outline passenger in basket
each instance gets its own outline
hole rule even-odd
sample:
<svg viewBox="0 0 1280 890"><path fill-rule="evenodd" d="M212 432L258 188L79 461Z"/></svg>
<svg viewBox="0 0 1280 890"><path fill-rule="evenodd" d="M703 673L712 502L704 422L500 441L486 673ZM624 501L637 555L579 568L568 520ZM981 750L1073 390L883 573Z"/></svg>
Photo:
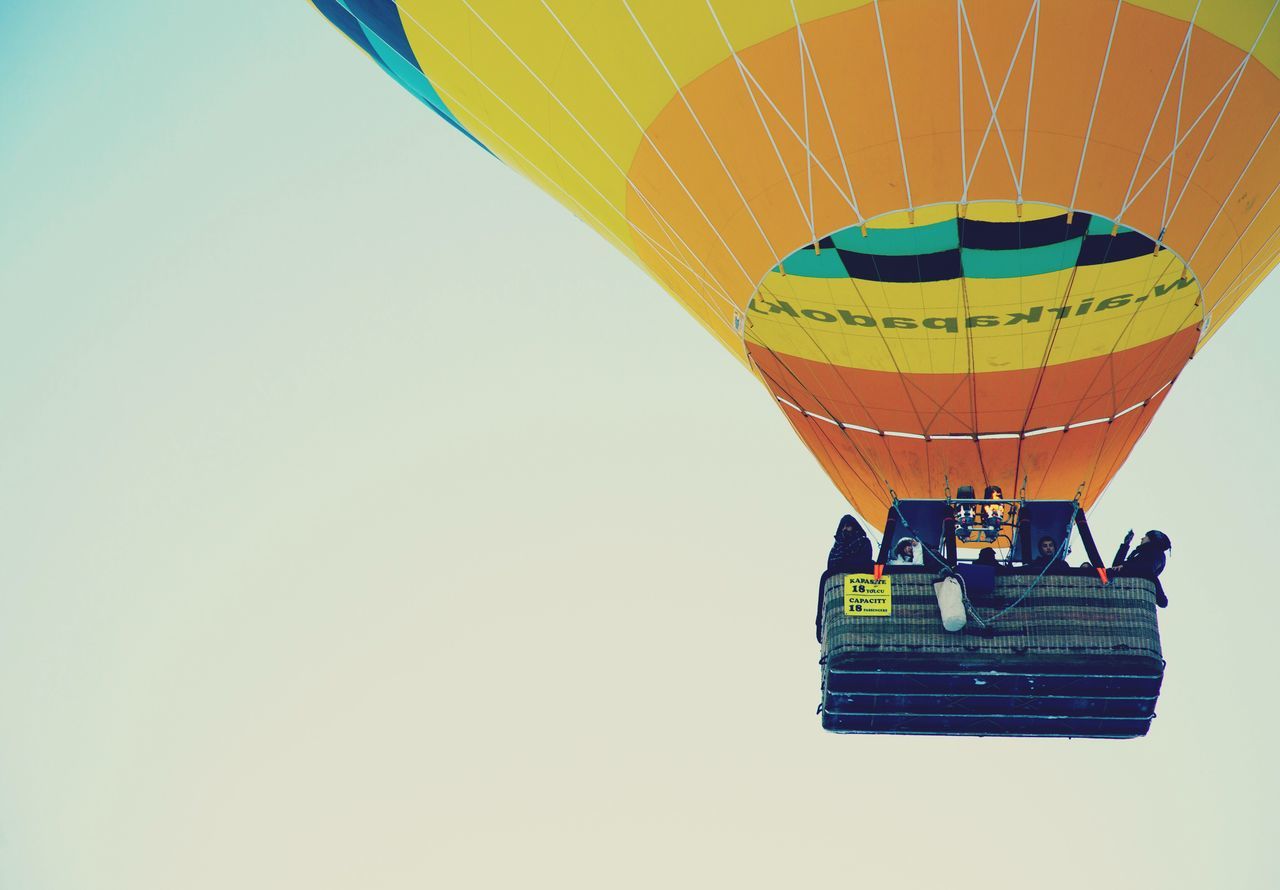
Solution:
<svg viewBox="0 0 1280 890"><path fill-rule="evenodd" d="M1171 548L1171 542L1168 536L1159 530L1152 530L1143 536L1138 545L1119 566L1113 567L1112 572L1116 574L1147 578L1156 584L1156 604L1163 609L1169 604L1159 580L1159 576L1167 564L1166 554Z"/></svg>
<svg viewBox="0 0 1280 890"><path fill-rule="evenodd" d="M834 542L828 557L828 571L834 572L855 573L870 572L872 568L872 545L865 531L853 516L845 515L841 519L834 537Z"/></svg>
<svg viewBox="0 0 1280 890"><path fill-rule="evenodd" d="M975 563L979 565L989 566L993 568L999 567L999 563L994 548L986 547L981 549Z"/></svg>
<svg viewBox="0 0 1280 890"><path fill-rule="evenodd" d="M1045 573L1055 573L1064 571L1070 568L1066 561L1059 554L1059 545L1051 536L1044 536L1039 540L1037 557L1027 565L1028 569Z"/></svg>
<svg viewBox="0 0 1280 890"><path fill-rule="evenodd" d="M817 640L821 644L823 626L826 583L831 576L839 574L871 573L873 568L872 545L864 529L852 515L846 515L841 518L834 536L834 542L829 553L827 570L821 576L818 588L818 602L815 623Z"/></svg>
<svg viewBox="0 0 1280 890"><path fill-rule="evenodd" d="M923 565L923 551L918 541L912 538L903 538L895 546L889 561L889 565Z"/></svg>

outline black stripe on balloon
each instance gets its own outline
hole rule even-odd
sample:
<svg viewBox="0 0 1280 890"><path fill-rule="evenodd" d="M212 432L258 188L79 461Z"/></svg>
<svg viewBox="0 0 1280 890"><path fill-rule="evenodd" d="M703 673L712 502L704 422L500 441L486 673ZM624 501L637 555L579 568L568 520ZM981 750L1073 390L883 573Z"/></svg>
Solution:
<svg viewBox="0 0 1280 890"><path fill-rule="evenodd" d="M965 219L958 219L961 246L965 248L993 250L1031 248L1057 244L1084 236L1091 220L1091 214L1077 212L1069 224L1066 214L1043 219L1021 222L995 222Z"/></svg>
<svg viewBox="0 0 1280 890"><path fill-rule="evenodd" d="M963 275L959 249L935 253L906 256L864 254L839 249L839 254L850 277L862 280L907 283L913 283L956 279Z"/></svg>
<svg viewBox="0 0 1280 890"><path fill-rule="evenodd" d="M1129 231L1112 236L1108 234L1091 235L1084 238L1077 265L1082 266L1117 262L1142 256L1149 256L1155 253L1155 244L1150 238L1137 232Z"/></svg>

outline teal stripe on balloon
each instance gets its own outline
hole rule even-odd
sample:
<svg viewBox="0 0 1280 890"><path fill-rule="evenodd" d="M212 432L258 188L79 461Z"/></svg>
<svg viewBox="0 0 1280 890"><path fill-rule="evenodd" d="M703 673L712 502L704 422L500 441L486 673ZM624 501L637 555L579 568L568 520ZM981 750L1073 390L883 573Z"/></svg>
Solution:
<svg viewBox="0 0 1280 890"><path fill-rule="evenodd" d="M1113 221L1101 216L1094 215L1091 219L1086 232L1087 235L1112 234L1112 228L1115 224ZM1120 225L1117 230L1116 235L1133 231L1128 227Z"/></svg>
<svg viewBox="0 0 1280 890"><path fill-rule="evenodd" d="M961 248L961 260L965 276L969 278L1016 278L1064 270L1076 266L1083 238L1078 237L1061 243L1014 250L989 250Z"/></svg>
<svg viewBox="0 0 1280 890"><path fill-rule="evenodd" d="M944 252L959 247L959 233L956 219L951 219L937 223L898 229L881 229L869 228L865 237L858 226L849 227L831 236L832 242L839 248L858 253L885 256L911 256Z"/></svg>
<svg viewBox="0 0 1280 890"><path fill-rule="evenodd" d="M361 25L362 29L388 72L408 90L456 125L461 126L424 74L413 64L407 60L393 47L367 26Z"/></svg>
<svg viewBox="0 0 1280 890"><path fill-rule="evenodd" d="M837 250L832 248L825 249L819 255L809 246L796 251L786 258L783 264L786 274L812 278L849 278L849 273Z"/></svg>

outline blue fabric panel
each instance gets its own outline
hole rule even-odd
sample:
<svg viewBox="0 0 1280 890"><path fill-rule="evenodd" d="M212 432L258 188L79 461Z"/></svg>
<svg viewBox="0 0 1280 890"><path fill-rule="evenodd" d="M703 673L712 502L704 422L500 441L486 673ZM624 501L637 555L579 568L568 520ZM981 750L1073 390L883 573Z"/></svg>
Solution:
<svg viewBox="0 0 1280 890"><path fill-rule="evenodd" d="M1097 265L1156 254L1156 243L1140 233L1122 227L1116 236L1106 235L1092 235L1085 238L1077 265Z"/></svg>
<svg viewBox="0 0 1280 890"><path fill-rule="evenodd" d="M369 55L377 60L377 53L369 42L365 33L360 24L350 12L336 0L312 0L313 4L319 12Z"/></svg>
<svg viewBox="0 0 1280 890"><path fill-rule="evenodd" d="M369 31L374 32L383 42L391 47L400 60L415 68L419 67L414 53L408 41L403 23L396 4L391 0L340 0L350 13Z"/></svg>
<svg viewBox="0 0 1280 890"><path fill-rule="evenodd" d="M996 222L967 219L959 219L960 241L961 247L987 250L1016 250L1041 247L1065 242L1082 237L1093 220L1088 213L1076 213L1069 224L1066 214L1037 220L1013 222Z"/></svg>
<svg viewBox="0 0 1280 890"><path fill-rule="evenodd" d="M913 283L956 279L964 275L960 250L949 250L913 256L873 255L841 250L840 254L850 278L873 281Z"/></svg>

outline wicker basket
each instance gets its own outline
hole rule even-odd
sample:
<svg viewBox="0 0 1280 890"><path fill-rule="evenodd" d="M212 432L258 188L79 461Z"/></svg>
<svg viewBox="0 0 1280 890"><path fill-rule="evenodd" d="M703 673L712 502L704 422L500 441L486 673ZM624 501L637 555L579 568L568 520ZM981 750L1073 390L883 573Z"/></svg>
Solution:
<svg viewBox="0 0 1280 890"><path fill-rule="evenodd" d="M823 726L831 731L979 735L1131 737L1145 735L1152 719L1164 668L1157 627L1154 584L1142 578L1116 578L1104 587L1095 574L1059 575L1010 574L997 577L994 600L973 603L977 618L987 621L1012 604L1004 614L985 626L972 616L962 632L944 631L933 587L934 575L916 568L892 572L892 611L888 617L867 617L844 614L844 575L832 575L824 584L823 683Z"/></svg>

